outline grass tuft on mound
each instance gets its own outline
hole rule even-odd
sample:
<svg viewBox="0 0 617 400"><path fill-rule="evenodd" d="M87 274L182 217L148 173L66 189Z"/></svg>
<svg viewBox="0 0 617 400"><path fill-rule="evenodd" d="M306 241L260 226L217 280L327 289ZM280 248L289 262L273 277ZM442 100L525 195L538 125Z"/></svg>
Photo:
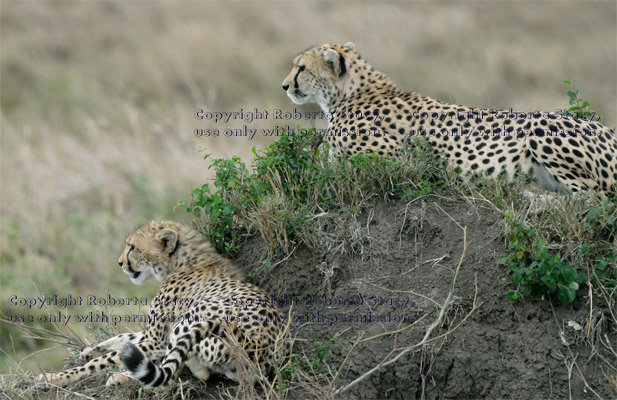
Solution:
<svg viewBox="0 0 617 400"><path fill-rule="evenodd" d="M530 178L521 174L511 183L503 177L493 180L480 175L463 179L447 170L447 162L435 155L425 141L416 139L404 154L394 159L368 153L341 159L329 159L327 144L315 135L291 135L282 137L259 152L253 149L254 157L250 168L237 157L227 159L206 157L216 174L212 186L206 184L192 191L190 200L179 200L178 206L193 214L196 227L209 238L219 251L232 255L236 253L246 236L257 233L262 237L267 247L269 257L255 273L264 273L273 262L291 254L298 245L305 245L314 250L333 248L332 236L346 227L345 221L356 216L374 199L400 199L412 201L423 196L447 196L464 199L481 207L490 206L503 214L504 236L513 252L499 261L510 270L512 288L507 296L514 300L533 294L554 293L562 304L571 304L582 284L588 282L594 289L613 290L617 282L617 209L615 204L595 193L583 193L573 196L524 196Z"/></svg>

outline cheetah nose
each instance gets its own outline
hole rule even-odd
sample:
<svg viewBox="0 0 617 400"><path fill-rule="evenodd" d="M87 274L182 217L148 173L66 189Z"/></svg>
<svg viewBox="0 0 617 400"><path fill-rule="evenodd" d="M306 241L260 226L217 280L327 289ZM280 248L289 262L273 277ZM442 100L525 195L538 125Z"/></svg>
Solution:
<svg viewBox="0 0 617 400"><path fill-rule="evenodd" d="M289 87L289 85L285 84L283 84L282 87L285 91L287 91Z"/></svg>
<svg viewBox="0 0 617 400"><path fill-rule="evenodd" d="M123 266L123 262L122 261L118 261L119 266L123 267L121 266Z"/></svg>

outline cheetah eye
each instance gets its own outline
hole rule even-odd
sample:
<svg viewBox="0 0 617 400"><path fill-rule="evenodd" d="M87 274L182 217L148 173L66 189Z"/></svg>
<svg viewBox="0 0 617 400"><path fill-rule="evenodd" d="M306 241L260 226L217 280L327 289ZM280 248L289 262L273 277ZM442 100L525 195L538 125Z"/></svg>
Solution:
<svg viewBox="0 0 617 400"><path fill-rule="evenodd" d="M299 66L299 72L301 72L305 70L305 66L303 65L301 66Z"/></svg>

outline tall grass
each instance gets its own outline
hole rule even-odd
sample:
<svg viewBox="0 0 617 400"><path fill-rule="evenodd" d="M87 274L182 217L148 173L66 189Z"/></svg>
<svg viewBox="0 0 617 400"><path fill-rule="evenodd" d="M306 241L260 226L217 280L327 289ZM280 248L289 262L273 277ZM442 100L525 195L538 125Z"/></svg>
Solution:
<svg viewBox="0 0 617 400"><path fill-rule="evenodd" d="M584 89L609 126L615 125L615 3L487 4L368 3L361 5L326 3L165 3L3 1L0 5L1 60L0 113L1 136L0 249L2 298L0 309L5 314L29 312L9 307L7 295L35 296L35 286L47 295L85 294L150 295L155 287L135 288L115 265L125 235L149 218L186 219L186 213L172 213L174 203L210 177L198 149L204 146L218 158L236 154L247 160L251 147L261 147L267 140L195 138L192 129L206 127L192 117L196 108L227 111L243 108L291 108L279 85L289 69L292 56L312 44L353 40L365 58L392 77L402 87L440 98L451 98L467 105L525 109L551 109L563 104L562 80L569 77ZM15 370L18 360L41 346L3 323L0 338L0 371ZM61 368L62 349L25 359L20 369ZM272 128L273 120L254 123L253 128ZM87 327L78 323L71 328L83 334Z"/></svg>

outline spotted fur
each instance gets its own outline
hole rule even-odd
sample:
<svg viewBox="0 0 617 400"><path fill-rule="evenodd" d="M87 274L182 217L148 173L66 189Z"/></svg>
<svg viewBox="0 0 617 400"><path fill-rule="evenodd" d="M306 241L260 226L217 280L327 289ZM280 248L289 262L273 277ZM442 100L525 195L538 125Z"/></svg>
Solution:
<svg viewBox="0 0 617 400"><path fill-rule="evenodd" d="M129 236L118 263L134 284L140 284L153 277L162 284L148 311L149 322L143 332L119 335L83 351L82 355L87 356L95 352L111 351L91 360L83 366L58 373L41 375L38 379L41 383L64 386L94 372L101 371L111 365L126 366L128 374L110 377L108 384L123 383L130 375L148 387L167 386L172 382L185 364L198 379L207 380L213 371L236 381L252 381L257 371L251 371L252 366L258 365L261 371L266 371L271 364L274 356L273 346L280 332L279 315L266 293L252 284L244 282L240 273L229 261L218 254L202 234L170 221L163 222L151 221ZM238 365L241 361L236 357L238 345L252 362L248 365Z"/></svg>
<svg viewBox="0 0 617 400"><path fill-rule="evenodd" d="M458 168L464 174L481 173L492 178L504 173L511 178L519 171L532 174L540 187L554 191L575 192L586 189L592 189L614 194L617 177L617 138L614 132L596 121L579 119L559 112L545 113L517 113L447 104L416 93L399 90L386 75L376 70L357 53L352 42L343 45L327 44L309 49L295 57L292 69L282 85L288 96L296 104L316 103L331 117L327 132L323 133L330 145L331 155L353 155L367 150L389 157L412 145L410 137L423 137L431 144L435 152L445 156L451 168Z"/></svg>

